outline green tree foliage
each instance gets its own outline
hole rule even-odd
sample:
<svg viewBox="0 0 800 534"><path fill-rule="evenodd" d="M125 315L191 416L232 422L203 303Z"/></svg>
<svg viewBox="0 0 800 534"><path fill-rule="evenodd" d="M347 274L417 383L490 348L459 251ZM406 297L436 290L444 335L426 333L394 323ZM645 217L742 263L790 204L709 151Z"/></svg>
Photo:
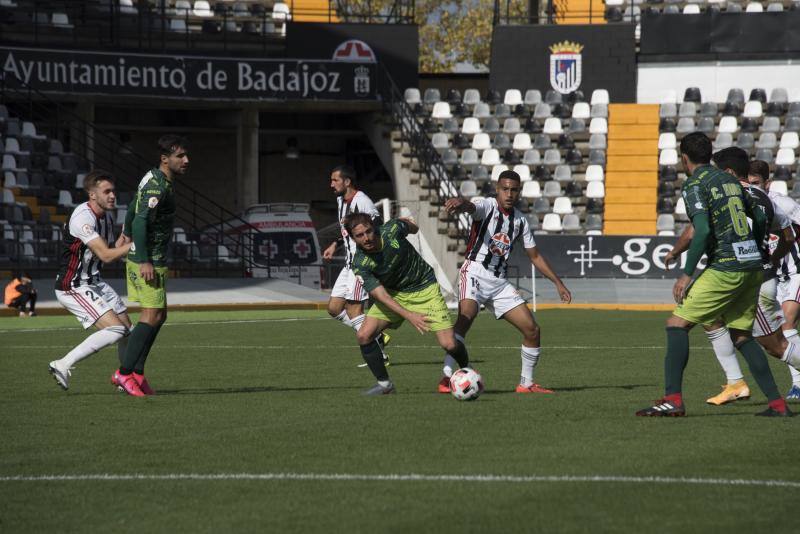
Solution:
<svg viewBox="0 0 800 534"><path fill-rule="evenodd" d="M419 27L419 71L431 73L453 72L458 64L467 64L479 69L488 69L489 64L494 8L494 0L451 0L447 1L425 0L416 0L414 18ZM380 22L394 14L406 13L399 4L409 4L392 0L354 0L339 2L339 14L342 19L353 21L366 21L372 13L371 22ZM503 16L507 13L511 18L527 16L528 0L500 0Z"/></svg>

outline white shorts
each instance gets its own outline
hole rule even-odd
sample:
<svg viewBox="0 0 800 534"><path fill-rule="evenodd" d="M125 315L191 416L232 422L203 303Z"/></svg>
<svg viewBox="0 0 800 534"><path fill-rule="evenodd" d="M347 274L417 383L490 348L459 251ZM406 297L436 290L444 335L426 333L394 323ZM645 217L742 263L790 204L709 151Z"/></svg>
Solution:
<svg viewBox="0 0 800 534"><path fill-rule="evenodd" d="M784 320L780 303L777 298L778 282L776 278L763 282L760 289L758 304L756 311L756 317L753 326L752 335L755 337L760 337L768 335L780 330Z"/></svg>
<svg viewBox="0 0 800 534"><path fill-rule="evenodd" d="M480 305L484 305L494 312L496 319L500 319L507 312L526 302L506 278L498 278L488 271L484 269L482 265L467 260L463 264L459 274L459 301L466 299L474 300Z"/></svg>
<svg viewBox="0 0 800 534"><path fill-rule="evenodd" d="M355 275L351 268L344 267L337 278L331 293L331 297L343 298L349 301L363 301L369 298L368 294L363 288L361 279Z"/></svg>
<svg viewBox="0 0 800 534"><path fill-rule="evenodd" d="M787 301L793 301L800 302L800 274L792 274L787 281L781 280L778 284L777 296L778 300L781 305Z"/></svg>
<svg viewBox="0 0 800 534"><path fill-rule="evenodd" d="M59 303L73 314L79 321L84 329L88 329L103 315L109 311L114 311L117 315L126 312L126 306L114 289L105 282L101 281L94 284L86 285L67 291L56 290L55 294Z"/></svg>

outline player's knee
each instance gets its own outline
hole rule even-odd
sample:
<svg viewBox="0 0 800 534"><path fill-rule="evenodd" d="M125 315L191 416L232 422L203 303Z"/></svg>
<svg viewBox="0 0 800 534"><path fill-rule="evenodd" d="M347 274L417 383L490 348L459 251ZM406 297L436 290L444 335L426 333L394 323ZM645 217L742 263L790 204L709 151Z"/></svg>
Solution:
<svg viewBox="0 0 800 534"><path fill-rule="evenodd" d="M371 332L367 332L363 327L356 332L356 338L359 345L366 345L375 340L375 333Z"/></svg>
<svg viewBox="0 0 800 534"><path fill-rule="evenodd" d="M328 314L333 318L337 318L343 310L343 307L336 306L329 303L327 310Z"/></svg>
<svg viewBox="0 0 800 534"><path fill-rule="evenodd" d="M104 330L109 333L115 336L118 340L128 336L130 334L130 330L126 326L122 325L113 325L105 328Z"/></svg>

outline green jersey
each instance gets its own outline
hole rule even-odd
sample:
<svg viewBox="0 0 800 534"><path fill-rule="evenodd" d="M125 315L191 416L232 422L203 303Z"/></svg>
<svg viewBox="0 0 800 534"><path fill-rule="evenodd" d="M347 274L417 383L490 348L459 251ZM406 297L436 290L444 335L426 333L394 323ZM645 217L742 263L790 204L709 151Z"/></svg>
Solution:
<svg viewBox="0 0 800 534"><path fill-rule="evenodd" d="M710 236L706 253L708 257L708 267L720 271L753 271L762 269L762 257L748 222L748 217L751 217L756 205L751 195L745 192L736 178L710 165L705 165L697 168L682 186L682 193L688 216L692 218L699 213L707 213L713 235Z"/></svg>
<svg viewBox="0 0 800 534"><path fill-rule="evenodd" d="M359 248L353 260L353 272L362 278L364 289L369 292L382 285L388 290L408 292L419 291L436 282L436 278L433 270L405 238L409 234L407 222L397 219L393 219L378 228L380 239L380 249L374 253L368 253Z"/></svg>
<svg viewBox="0 0 800 534"><path fill-rule="evenodd" d="M150 262L156 265L166 265L167 249L172 236L176 207L173 185L159 169L155 168L147 172L140 182L137 193L129 208L130 227L128 228L133 239L134 245L128 255L128 259L136 263Z"/></svg>

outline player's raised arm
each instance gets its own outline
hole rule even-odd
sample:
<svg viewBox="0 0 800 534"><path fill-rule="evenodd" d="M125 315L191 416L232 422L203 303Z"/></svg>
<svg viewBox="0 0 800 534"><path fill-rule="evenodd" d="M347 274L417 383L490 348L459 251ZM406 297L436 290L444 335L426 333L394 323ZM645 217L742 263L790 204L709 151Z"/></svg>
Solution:
<svg viewBox="0 0 800 534"><path fill-rule="evenodd" d="M419 228L415 221L409 217L402 217L398 219L406 224L406 234L415 234L419 232Z"/></svg>
<svg viewBox="0 0 800 534"><path fill-rule="evenodd" d="M466 213L473 214L476 210L475 204L469 200L462 197L455 197L447 200L444 205L445 209L451 216L459 213Z"/></svg>

